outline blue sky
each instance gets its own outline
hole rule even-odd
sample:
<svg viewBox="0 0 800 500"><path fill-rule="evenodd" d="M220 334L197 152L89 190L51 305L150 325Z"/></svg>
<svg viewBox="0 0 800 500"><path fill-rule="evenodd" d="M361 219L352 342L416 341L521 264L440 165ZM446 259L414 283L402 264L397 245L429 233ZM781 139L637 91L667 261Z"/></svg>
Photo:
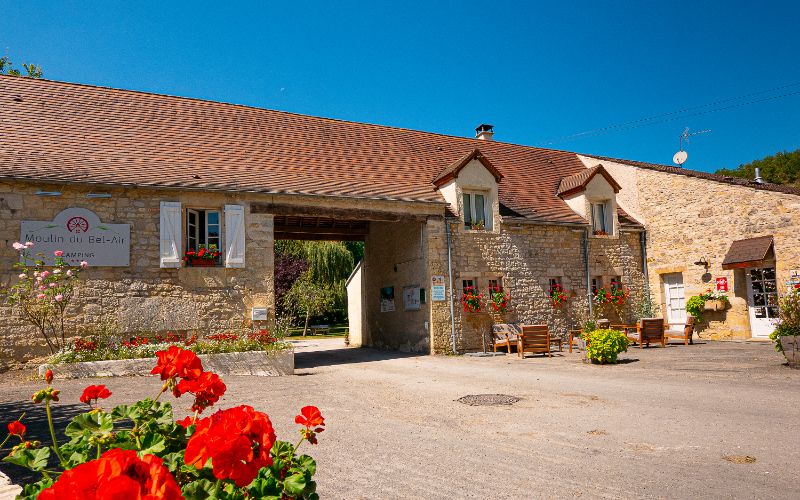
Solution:
<svg viewBox="0 0 800 500"><path fill-rule="evenodd" d="M3 18L0 49L18 64L29 60L43 66L46 78L231 102L300 113L468 136L481 121L495 124L496 140L670 164L682 129L713 131L691 139L687 167L702 170L730 167L780 151L800 148L800 94L698 115L673 114L636 128L618 128L609 133L560 139L575 134L788 85L783 89L696 109L695 113L800 91L800 41L795 24L800 15L799 2L675 2L422 2L113 2L0 1Z"/></svg>

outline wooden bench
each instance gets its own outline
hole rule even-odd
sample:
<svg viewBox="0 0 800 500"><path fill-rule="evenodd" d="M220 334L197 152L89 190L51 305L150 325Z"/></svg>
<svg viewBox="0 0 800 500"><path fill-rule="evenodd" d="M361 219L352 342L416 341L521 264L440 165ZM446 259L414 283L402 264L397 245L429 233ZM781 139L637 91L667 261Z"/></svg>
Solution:
<svg viewBox="0 0 800 500"><path fill-rule="evenodd" d="M330 325L310 325L309 328L309 335L324 334L329 334L330 332Z"/></svg>
<svg viewBox="0 0 800 500"><path fill-rule="evenodd" d="M552 357L550 346L550 334L547 325L522 325L522 332L519 336L517 349L520 357L524 358L526 352L545 354Z"/></svg>
<svg viewBox="0 0 800 500"><path fill-rule="evenodd" d="M693 344L693 336L695 324L695 317L688 315L685 323L668 323L664 335L666 339L674 338L683 340L685 346L686 345ZM668 328L672 326L676 326L680 328L673 330Z"/></svg>

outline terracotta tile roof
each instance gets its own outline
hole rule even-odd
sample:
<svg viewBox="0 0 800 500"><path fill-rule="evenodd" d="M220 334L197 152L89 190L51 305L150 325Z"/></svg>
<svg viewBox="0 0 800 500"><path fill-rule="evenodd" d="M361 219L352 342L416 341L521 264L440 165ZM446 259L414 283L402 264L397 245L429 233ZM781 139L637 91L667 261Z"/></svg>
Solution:
<svg viewBox="0 0 800 500"><path fill-rule="evenodd" d="M733 241L723 261L722 265L723 269L731 269L745 267L750 267L767 258L773 246L773 235L764 236Z"/></svg>
<svg viewBox="0 0 800 500"><path fill-rule="evenodd" d="M600 161L604 160L616 162L633 166L667 173L680 175L729 184L749 187L754 189L778 192L789 194L800 195L800 188L791 186L768 183L757 183L753 180L698 171L678 167L674 166L629 160L610 157L579 153L583 156L596 159Z"/></svg>
<svg viewBox="0 0 800 500"><path fill-rule="evenodd" d="M0 76L0 177L49 181L178 188L187 189L321 195L444 203L431 181L444 170L478 148L504 176L500 184L500 202L528 219L564 223L586 223L555 195L560 179L586 169L574 153L301 115L237 105L53 81Z"/></svg>
<svg viewBox="0 0 800 500"><path fill-rule="evenodd" d="M605 169L602 165L599 164L583 171L561 179L557 193L559 196L563 196L584 190L590 181L598 174L602 175L613 188L615 193L619 192L621 188L617 182L613 178Z"/></svg>

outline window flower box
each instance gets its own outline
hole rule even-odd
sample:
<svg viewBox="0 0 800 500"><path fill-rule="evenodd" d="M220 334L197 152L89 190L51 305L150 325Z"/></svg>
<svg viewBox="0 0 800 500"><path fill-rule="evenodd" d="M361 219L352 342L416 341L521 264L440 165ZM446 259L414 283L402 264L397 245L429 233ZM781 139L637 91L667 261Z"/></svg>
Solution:
<svg viewBox="0 0 800 500"><path fill-rule="evenodd" d="M210 245L206 247L202 245L197 248L197 250L191 249L187 250L183 258L183 260L188 267L213 267L217 266L221 253L217 248L216 245Z"/></svg>
<svg viewBox="0 0 800 500"><path fill-rule="evenodd" d="M186 260L188 267L216 267L217 263L215 259L209 259L193 257Z"/></svg>

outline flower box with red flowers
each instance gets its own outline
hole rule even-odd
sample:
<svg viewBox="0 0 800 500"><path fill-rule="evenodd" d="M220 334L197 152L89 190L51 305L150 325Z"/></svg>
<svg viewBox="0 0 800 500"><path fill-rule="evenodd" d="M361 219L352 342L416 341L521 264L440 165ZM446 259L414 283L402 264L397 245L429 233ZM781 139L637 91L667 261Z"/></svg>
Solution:
<svg viewBox="0 0 800 500"><path fill-rule="evenodd" d="M217 249L216 245L209 245L208 247L201 245L196 249L191 249L187 250L183 258L183 260L188 267L214 267L218 265L222 253Z"/></svg>
<svg viewBox="0 0 800 500"><path fill-rule="evenodd" d="M563 306L568 300L568 295L566 291L560 284L555 284L550 290L549 294L550 296L553 308L558 308Z"/></svg>
<svg viewBox="0 0 800 500"><path fill-rule="evenodd" d="M499 287L490 287L489 295L490 297L490 304L494 312L503 313L510 312L510 295L506 293Z"/></svg>
<svg viewBox="0 0 800 500"><path fill-rule="evenodd" d="M472 286L464 287L464 292L461 298L461 302L463 307L464 312L470 312L474 313L481 312L483 305L484 295L480 293Z"/></svg>

